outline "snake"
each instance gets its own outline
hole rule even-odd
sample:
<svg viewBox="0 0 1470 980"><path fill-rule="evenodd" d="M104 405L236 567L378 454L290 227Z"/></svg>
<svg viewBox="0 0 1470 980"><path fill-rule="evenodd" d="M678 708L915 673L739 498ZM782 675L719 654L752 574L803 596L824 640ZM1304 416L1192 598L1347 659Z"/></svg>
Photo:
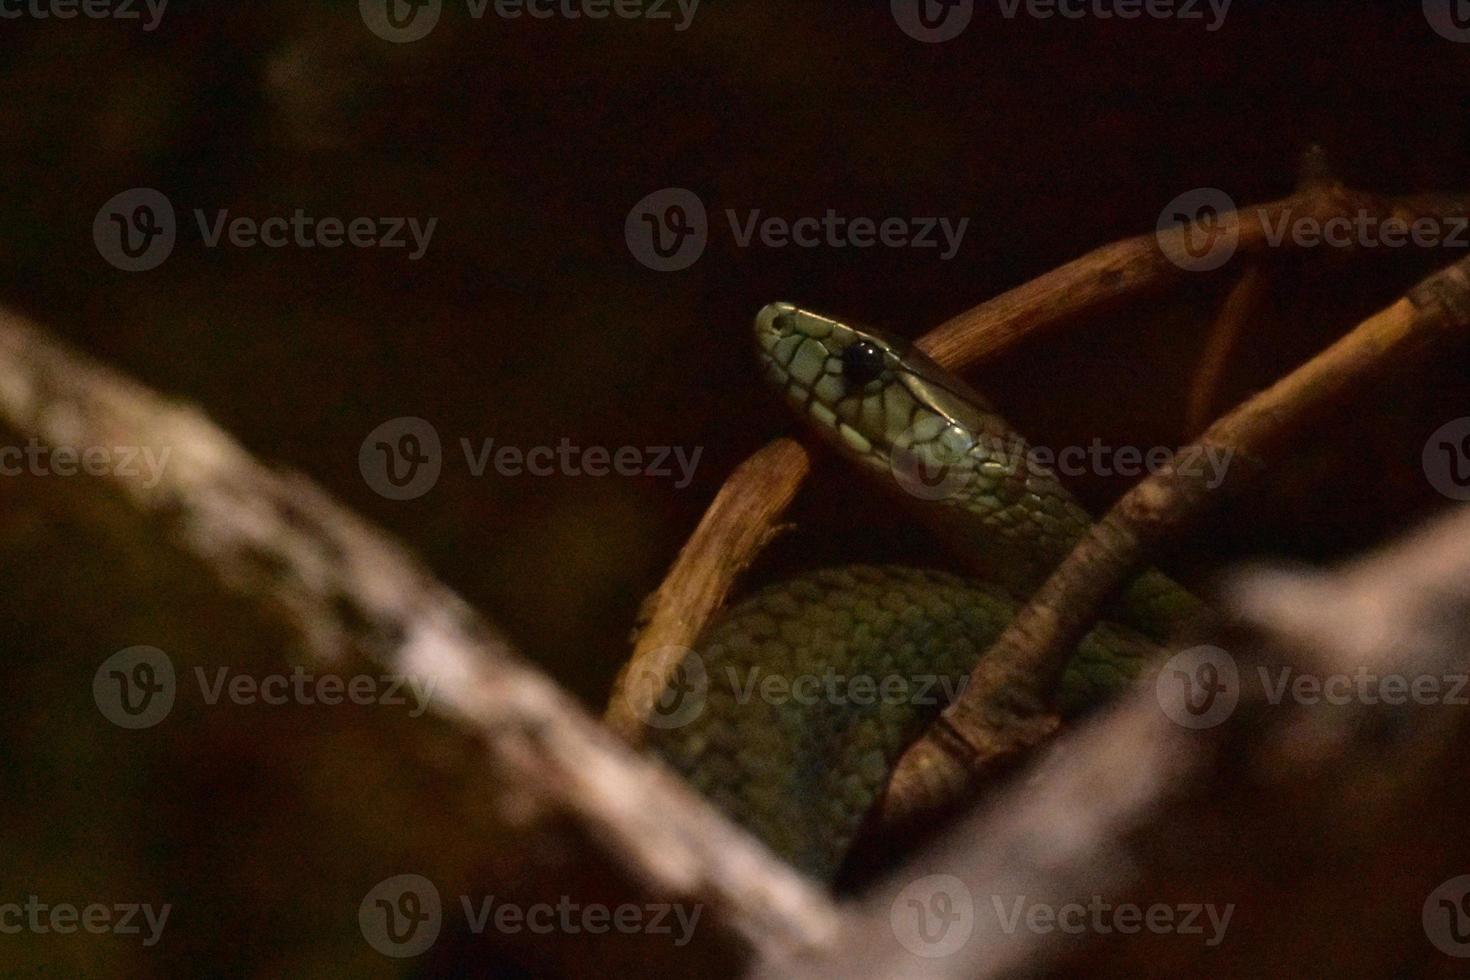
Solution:
<svg viewBox="0 0 1470 980"><path fill-rule="evenodd" d="M823 443L912 505L913 513L969 559L975 578L932 568L863 564L817 569L763 588L719 614L679 662L648 721L645 744L718 807L792 865L818 881L832 882L902 752L954 695L1026 599L1088 531L1093 519L1029 445L980 394L905 341L782 302L765 306L754 319L755 344L765 375ZM1133 682L1162 644L1204 609L1199 600L1160 571L1148 568L1129 582L1112 608L1077 645L1060 683L1055 706L1064 718L1074 718L1104 703Z"/></svg>

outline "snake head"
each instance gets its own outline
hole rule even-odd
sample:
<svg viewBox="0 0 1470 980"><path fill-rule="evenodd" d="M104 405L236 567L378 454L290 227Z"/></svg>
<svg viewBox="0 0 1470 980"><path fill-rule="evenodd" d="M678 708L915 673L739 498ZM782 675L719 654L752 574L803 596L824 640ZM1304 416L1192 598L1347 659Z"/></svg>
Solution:
<svg viewBox="0 0 1470 980"><path fill-rule="evenodd" d="M766 306L755 316L755 335L767 378L782 389L793 408L812 423L816 431L848 457L878 469L891 470L895 455L928 446L950 458L965 453L993 417L984 400L907 343L870 329L857 327L780 301Z"/></svg>
<svg viewBox="0 0 1470 980"><path fill-rule="evenodd" d="M843 398L858 392L880 391L902 364L904 353L899 342L783 302L769 304L756 315L755 334L770 380L785 387L804 406L814 398L832 408Z"/></svg>

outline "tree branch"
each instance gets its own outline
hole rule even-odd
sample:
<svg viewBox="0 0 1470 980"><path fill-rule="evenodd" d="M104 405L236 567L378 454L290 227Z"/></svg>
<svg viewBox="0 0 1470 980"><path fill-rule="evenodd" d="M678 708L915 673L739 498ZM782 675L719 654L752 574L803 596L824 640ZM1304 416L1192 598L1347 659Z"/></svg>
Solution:
<svg viewBox="0 0 1470 980"><path fill-rule="evenodd" d="M1261 569L1240 573L1226 592L1225 608L1240 624L1223 642L1220 681L1205 715L1190 715L1185 704L1203 691L1198 673L1161 671L1112 712L1058 740L1023 784L1004 791L868 895L838 945L840 955L808 963L800 976L938 978L1252 976L1458 976L1470 947L1446 915L1470 888L1452 886L1470 863L1461 817L1470 801L1470 783L1458 776L1470 762L1470 716L1463 707L1470 652L1470 513L1463 507L1382 553L1329 573ZM1123 929L1107 910L1123 905L1171 910L1172 927ZM1229 918L1223 929L1200 907L1194 934L1180 927L1187 906L1210 906ZM1028 918L1036 906L1054 913L1049 921ZM1082 908L1079 919L1055 914L1065 907Z"/></svg>
<svg viewBox="0 0 1470 980"><path fill-rule="evenodd" d="M1107 601L1169 541L1177 538L1226 492L1233 491L1314 421L1359 390L1375 375L1405 360L1433 342L1470 326L1470 258L1427 277L1402 299L1367 320L1315 358L1223 417L1160 471L1137 484L1087 534L1023 608L981 660L960 697L948 707L896 770L890 805L895 816L944 806L963 797L973 781L1008 768L1048 730L1035 721L1046 716L1052 694L1078 641L1095 622ZM1207 451L1236 462L1221 488L1210 488L1206 468L1179 464ZM906 766L923 775L922 780L904 774ZM901 794L925 793L922 802Z"/></svg>
<svg viewBox="0 0 1470 980"><path fill-rule="evenodd" d="M628 750L548 679L522 661L502 635L388 537L345 509L303 476L264 466L193 407L170 401L54 341L15 315L0 310L0 421L48 446L149 447L166 462L157 483L115 471L81 488L120 489L139 519L157 523L173 543L204 562L229 587L259 602L294 628L309 659L342 669L366 658L382 669L417 678L433 693L432 715L478 743L484 757L465 760L461 784L483 799L460 801L467 812L521 813L518 839L485 836L486 846L504 849L485 858L503 873L535 869L537 857L569 846L554 821L571 821L589 868L604 868L619 876L624 894L702 906L705 935L728 938L748 954L781 957L820 948L832 935L838 916L826 898L658 766ZM665 943L663 953L677 963L681 951ZM418 806L446 806L440 801L417 801Z"/></svg>

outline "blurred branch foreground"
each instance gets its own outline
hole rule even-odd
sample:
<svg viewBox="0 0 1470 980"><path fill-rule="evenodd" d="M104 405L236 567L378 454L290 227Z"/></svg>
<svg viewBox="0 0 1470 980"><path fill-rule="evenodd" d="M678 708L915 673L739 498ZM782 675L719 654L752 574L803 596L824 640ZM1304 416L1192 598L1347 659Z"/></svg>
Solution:
<svg viewBox="0 0 1470 980"><path fill-rule="evenodd" d="M159 548L186 552L293 637L301 660L343 675L368 666L410 675L435 692L429 713L396 731L374 773L433 768L447 774L435 799L393 798L394 782L373 806L455 831L439 860L425 863L448 896L477 887L520 902L667 903L699 912L691 937L585 930L539 935L488 927L453 968L511 959L561 975L597 967L700 969L713 975L930 976L1087 975L1093 976L1264 975L1307 968L1315 976L1385 975L1407 969L1448 976L1470 950L1466 919L1470 851L1459 816L1469 801L1470 724L1462 703L1470 635L1470 514L1452 514L1382 554L1331 574L1260 570L1239 575L1222 606L1241 620L1223 646L1180 653L1118 709L1053 743L1025 782L995 793L985 807L868 893L840 906L781 865L656 765L635 755L509 648L498 633L391 541L299 476L265 467L202 416L89 361L13 315L0 314L0 420L17 434L52 447L147 446L171 452L156 484L117 472L80 483L63 505L85 510L88 495L117 500ZM318 897L341 905L300 925L299 946L328 948L359 928L363 962L384 964L359 905L374 879L356 893ZM244 856L262 879L304 857L284 850ZM1332 696L1344 677L1353 692L1407 690L1406 697ZM370 819L341 802L341 826ZM14 493L40 493L41 480L18 481ZM288 760L294 732L260 732L283 741Z"/></svg>

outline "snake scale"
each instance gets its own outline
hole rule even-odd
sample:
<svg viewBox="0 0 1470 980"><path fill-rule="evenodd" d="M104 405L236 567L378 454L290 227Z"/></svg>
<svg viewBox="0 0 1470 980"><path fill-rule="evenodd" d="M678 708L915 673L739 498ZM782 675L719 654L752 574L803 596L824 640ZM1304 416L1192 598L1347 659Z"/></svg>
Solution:
<svg viewBox="0 0 1470 980"><path fill-rule="evenodd" d="M984 577L972 579L920 568L862 565L817 570L762 589L719 616L685 657L660 704L681 703L684 709L649 721L647 743L706 796L793 865L820 880L831 880L900 754L955 692L1019 607L1090 526L1092 520L1018 434L973 390L904 343L781 302L759 312L754 329L766 375L835 451L888 484L904 489L917 514L973 559ZM1058 707L1071 716L1103 701L1138 675L1148 654L1200 608L1197 600L1159 572L1149 569L1125 588L1112 621L1099 622L1081 642L1063 678Z"/></svg>

